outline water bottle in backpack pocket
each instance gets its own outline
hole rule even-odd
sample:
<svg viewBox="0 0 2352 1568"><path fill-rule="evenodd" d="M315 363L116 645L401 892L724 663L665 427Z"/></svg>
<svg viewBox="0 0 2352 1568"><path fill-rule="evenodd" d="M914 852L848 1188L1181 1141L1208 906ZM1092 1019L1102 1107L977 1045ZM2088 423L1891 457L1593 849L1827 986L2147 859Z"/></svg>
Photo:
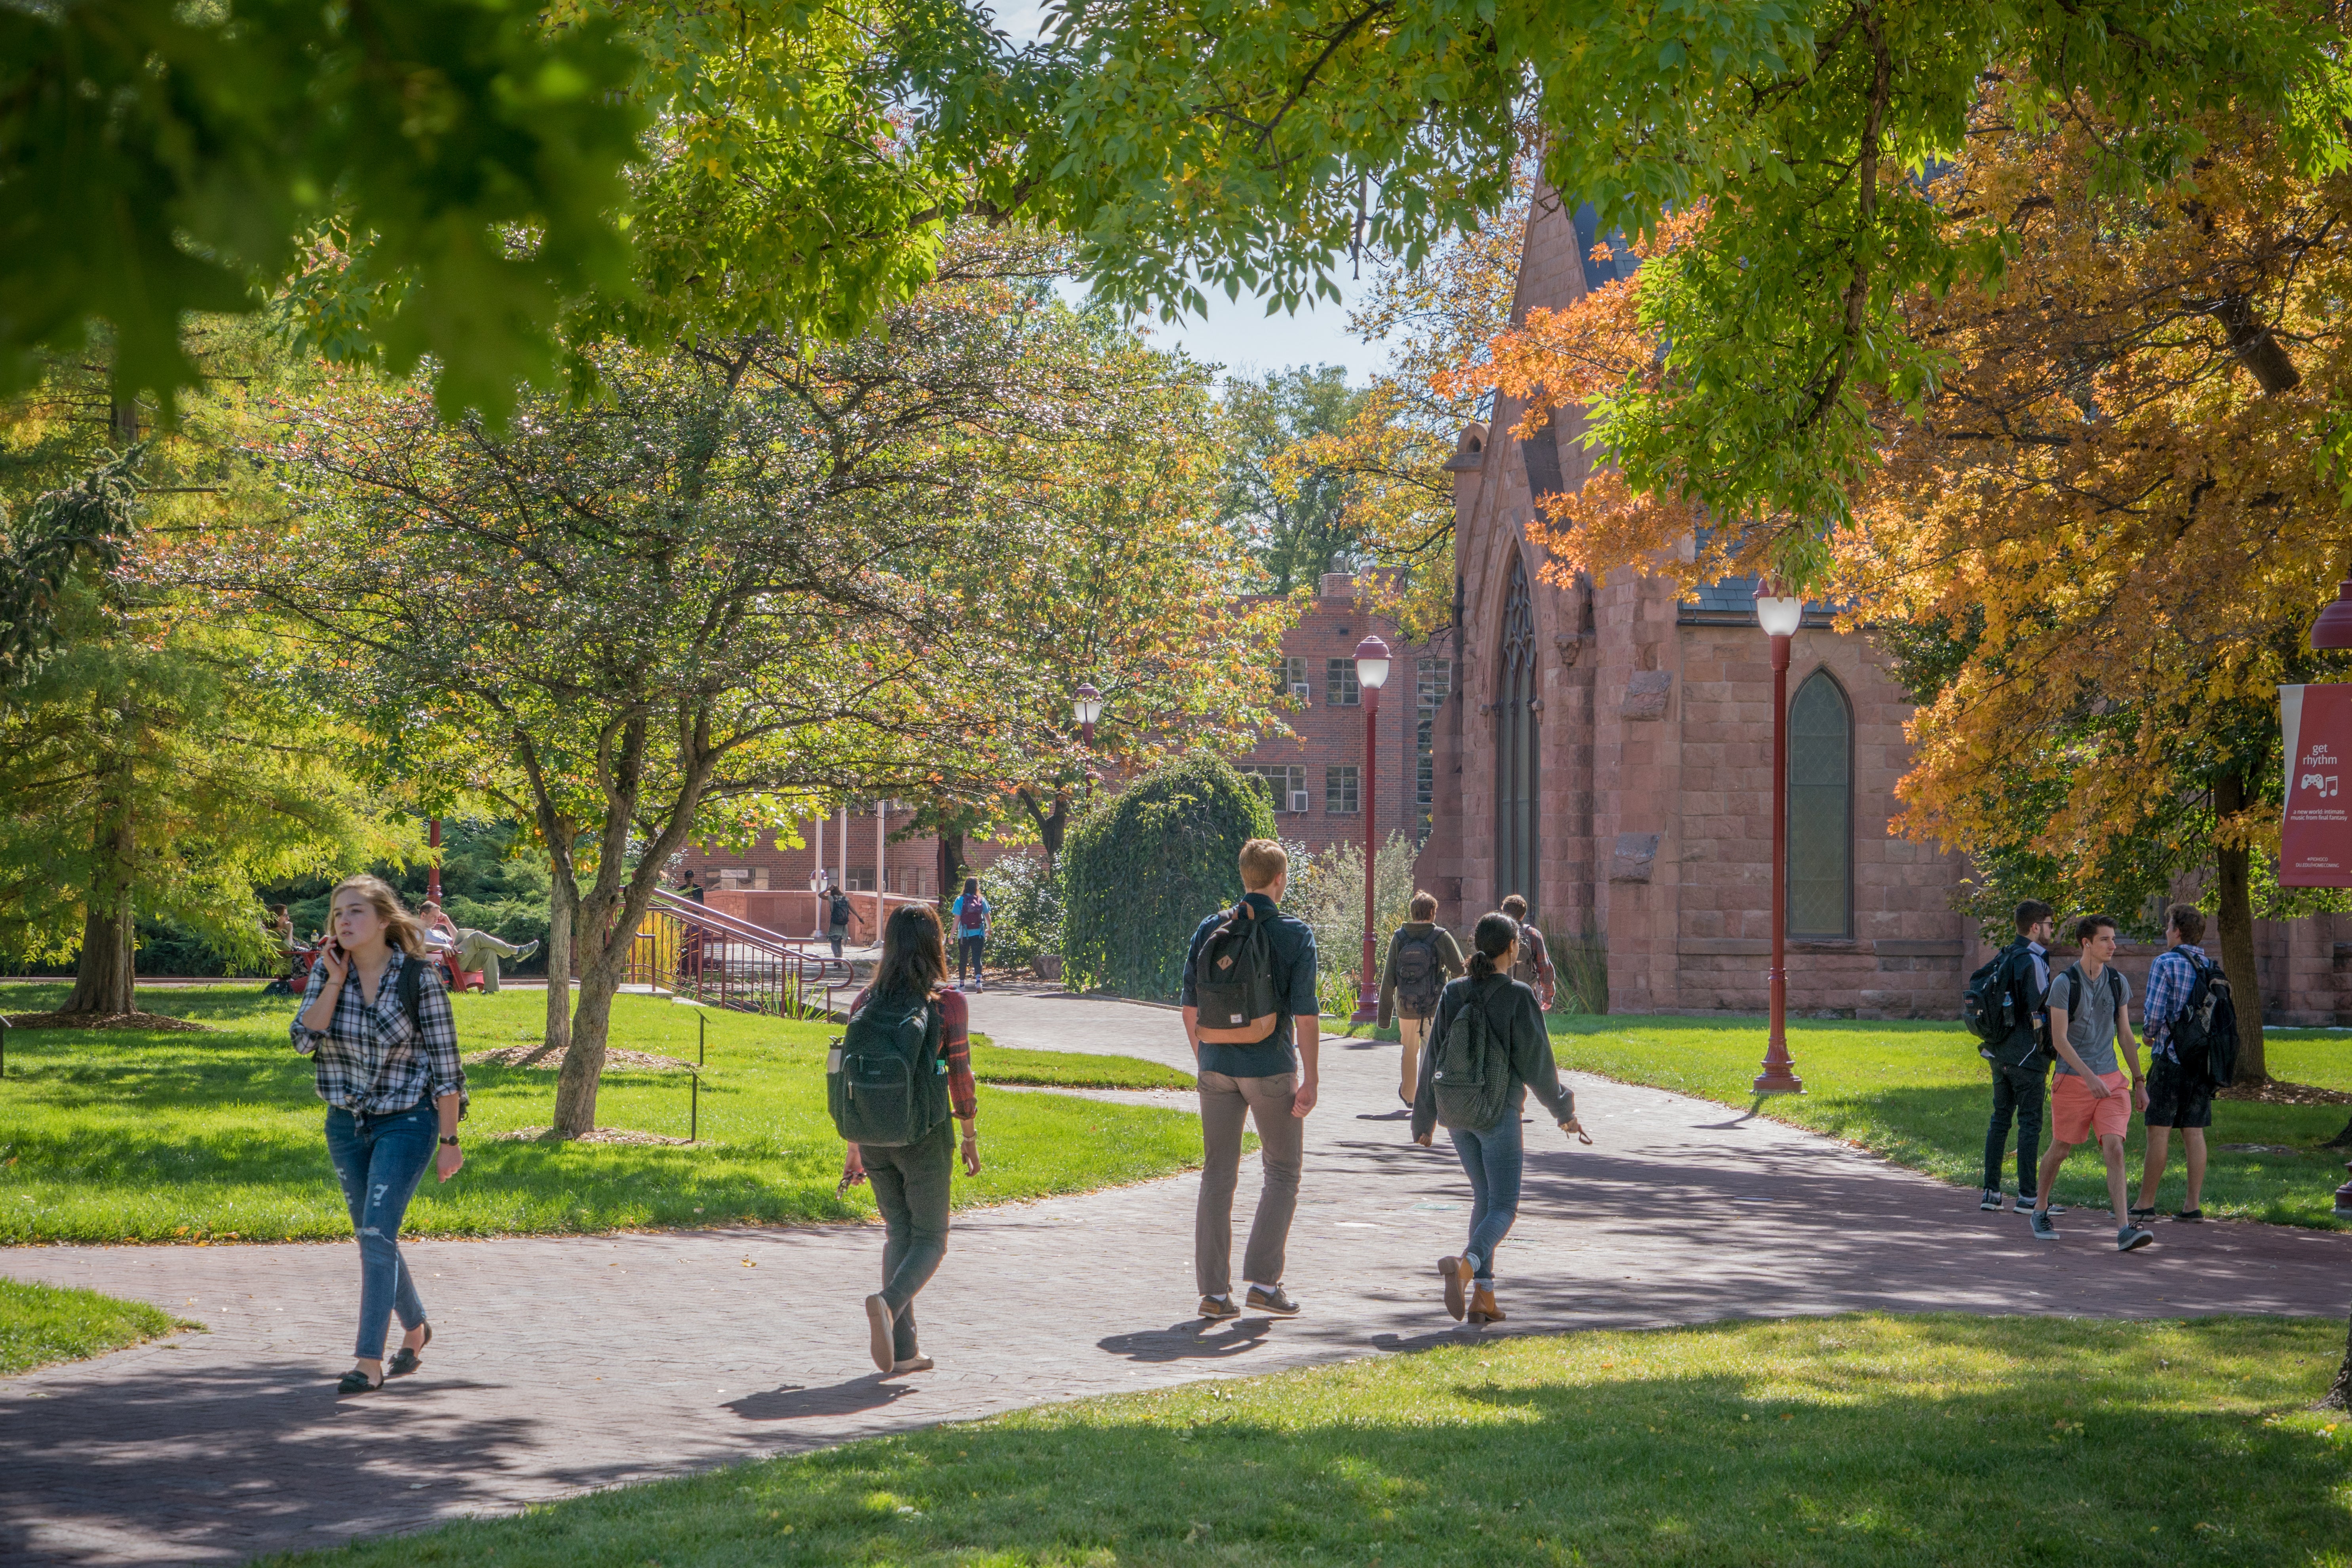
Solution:
<svg viewBox="0 0 2352 1568"><path fill-rule="evenodd" d="M896 1146L915 1143L947 1116L950 1111L938 1010L929 998L870 998L850 1016L846 1032L835 1042L827 1059L828 1108L840 1136L853 1143Z"/></svg>

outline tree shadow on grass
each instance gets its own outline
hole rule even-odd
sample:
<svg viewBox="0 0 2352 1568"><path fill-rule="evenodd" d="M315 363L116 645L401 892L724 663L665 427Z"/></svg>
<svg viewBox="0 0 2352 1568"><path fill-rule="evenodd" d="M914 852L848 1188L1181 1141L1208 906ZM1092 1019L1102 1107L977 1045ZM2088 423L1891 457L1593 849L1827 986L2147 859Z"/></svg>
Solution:
<svg viewBox="0 0 2352 1568"><path fill-rule="evenodd" d="M1581 1335L1472 1344L1268 1379L1221 1380L1147 1394L1049 1406L558 1505L522 1521L462 1527L404 1549L457 1564L505 1561L527 1542L538 1560L947 1563L990 1562L1509 1563L1541 1563L1953 1564L1993 1568L2034 1562L2140 1565L2197 1555L2235 1562L2318 1561L2352 1528L2336 1446L2305 1426L2265 1426L2262 1412L2305 1400L2324 1384L2336 1326L2237 1321L2188 1326L1848 1318L1706 1329L1669 1335Z"/></svg>

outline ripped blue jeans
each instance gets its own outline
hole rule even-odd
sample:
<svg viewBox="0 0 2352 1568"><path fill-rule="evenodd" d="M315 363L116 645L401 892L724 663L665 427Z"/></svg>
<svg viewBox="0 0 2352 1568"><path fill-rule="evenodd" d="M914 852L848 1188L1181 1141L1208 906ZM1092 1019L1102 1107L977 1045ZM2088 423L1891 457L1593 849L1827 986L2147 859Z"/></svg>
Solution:
<svg viewBox="0 0 2352 1568"><path fill-rule="evenodd" d="M438 1147L438 1117L430 1098L408 1111L382 1115L358 1115L337 1107L328 1110L325 1137L359 1242L362 1266L361 1301L355 1358L381 1361L384 1354L390 1315L396 1311L404 1329L412 1331L425 1321L425 1310L396 1243L406 1207Z"/></svg>

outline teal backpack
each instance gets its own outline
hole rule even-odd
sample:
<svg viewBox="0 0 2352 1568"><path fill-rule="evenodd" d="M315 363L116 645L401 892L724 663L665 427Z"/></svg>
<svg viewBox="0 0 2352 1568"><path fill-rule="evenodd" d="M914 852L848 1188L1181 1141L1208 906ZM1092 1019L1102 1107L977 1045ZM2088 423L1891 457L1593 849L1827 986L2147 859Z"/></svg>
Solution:
<svg viewBox="0 0 2352 1568"><path fill-rule="evenodd" d="M1483 1132L1496 1126L1506 1113L1512 1083L1507 1033L1497 1029L1486 1006L1465 990L1462 1003L1435 1047L1431 1077L1438 1122L1444 1128ZM1496 987L1496 994L1510 996L1512 986Z"/></svg>
<svg viewBox="0 0 2352 1568"><path fill-rule="evenodd" d="M928 996L871 996L850 1016L845 1034L834 1041L827 1063L828 1108L841 1137L852 1143L898 1146L915 1143L949 1117L950 1110L938 1008Z"/></svg>

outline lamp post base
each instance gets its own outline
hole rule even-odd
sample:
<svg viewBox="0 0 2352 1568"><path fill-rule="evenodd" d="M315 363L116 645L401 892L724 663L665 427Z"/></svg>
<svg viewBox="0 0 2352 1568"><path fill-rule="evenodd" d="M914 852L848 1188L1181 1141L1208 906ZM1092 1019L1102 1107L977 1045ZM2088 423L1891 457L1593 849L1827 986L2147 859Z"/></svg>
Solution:
<svg viewBox="0 0 2352 1568"><path fill-rule="evenodd" d="M1767 1054L1761 1065L1762 1071L1750 1087L1757 1098L1783 1094L1803 1094L1803 1084L1796 1073L1787 1047L1785 1034L1786 1001L1786 977L1776 942L1775 962L1769 977L1769 1026Z"/></svg>
<svg viewBox="0 0 2352 1568"><path fill-rule="evenodd" d="M1360 986L1359 1005L1349 1018L1350 1025L1376 1024L1378 1016L1377 993Z"/></svg>

